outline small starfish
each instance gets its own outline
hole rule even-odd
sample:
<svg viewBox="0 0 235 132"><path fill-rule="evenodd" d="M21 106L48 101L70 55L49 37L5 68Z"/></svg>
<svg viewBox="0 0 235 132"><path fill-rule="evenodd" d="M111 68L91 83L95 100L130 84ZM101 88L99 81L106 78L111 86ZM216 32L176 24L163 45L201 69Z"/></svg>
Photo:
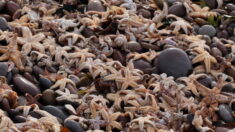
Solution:
<svg viewBox="0 0 235 132"><path fill-rule="evenodd" d="M183 19L174 15L170 14L172 15L168 15L167 18L168 18L172 17L176 19L177 20L171 23L170 27L174 27L174 28L173 32L176 33L177 33L181 30L179 29L183 29L184 33L188 34L189 33L188 29L191 30L192 30L192 26L187 22Z"/></svg>
<svg viewBox="0 0 235 132"><path fill-rule="evenodd" d="M59 42L63 43L64 42L68 42L66 43L70 46L74 44L79 40L85 41L85 38L81 35L73 33L67 33L63 35L62 35L58 38Z"/></svg>
<svg viewBox="0 0 235 132"><path fill-rule="evenodd" d="M50 89L54 89L58 87L59 87L59 90L65 90L66 84L68 84L68 83L75 87L76 86L74 82L71 80L65 77L66 78L63 78L59 80L57 80L55 84L50 87Z"/></svg>
<svg viewBox="0 0 235 132"><path fill-rule="evenodd" d="M58 90L54 91L60 96L55 99L58 101L64 101L79 102L80 104L81 100L79 98L78 100L78 95L76 94L71 94L69 90L66 88L65 87L65 92L60 91L62 90Z"/></svg>
<svg viewBox="0 0 235 132"><path fill-rule="evenodd" d="M151 50L149 52L143 53L139 54L141 53L135 53L137 52L133 53L129 53L127 56L128 59L132 58L131 59L133 60L144 59L150 62L157 56L157 53L155 51Z"/></svg>
<svg viewBox="0 0 235 132"><path fill-rule="evenodd" d="M0 46L0 53L4 53L2 54L4 55L0 56L0 61L10 60L13 61L19 70L24 70L24 67L21 60L22 56L21 52L18 49L17 40L16 42L17 38L16 40L17 36L15 34L10 40L9 44L6 46Z"/></svg>
<svg viewBox="0 0 235 132"><path fill-rule="evenodd" d="M38 101L42 95L43 94L38 94L33 97L33 96L27 93L25 95L27 101L27 105L29 105L36 104L40 107L44 106L40 103Z"/></svg>
<svg viewBox="0 0 235 132"><path fill-rule="evenodd" d="M73 27L76 27L80 24L75 23L75 20L65 19L66 18L62 18L58 19L52 20L52 22L58 23L59 26L63 28L62 29L66 30Z"/></svg>
<svg viewBox="0 0 235 132"><path fill-rule="evenodd" d="M217 63L217 60L212 56L205 50L202 48L198 47L193 49L195 50L195 51L199 53L192 61L192 63L195 63L193 64L203 61L205 65L206 71L208 74L211 70L211 63Z"/></svg>
<svg viewBox="0 0 235 132"><path fill-rule="evenodd" d="M205 7L201 8L200 6L196 4L192 4L191 7L193 11L190 13L189 12L189 16L197 18L198 17L205 18L206 19L210 16L217 16L217 13L215 12L208 11L211 10L207 7Z"/></svg>
<svg viewBox="0 0 235 132"><path fill-rule="evenodd" d="M23 45L22 48L22 53L25 53L23 54L28 55L31 51L33 49L40 51L41 53L45 53L45 49L41 43L39 42L42 41L45 37L45 35L41 33L35 34L37 35L32 35L32 33L28 27L21 27L22 31L23 37L18 37L17 40L19 44Z"/></svg>
<svg viewBox="0 0 235 132"><path fill-rule="evenodd" d="M71 59L80 58L80 62L85 62L87 58L91 58L95 57L95 55L91 53L87 52L90 50L88 49L83 49L77 48L76 47L75 52L69 54L69 58Z"/></svg>
<svg viewBox="0 0 235 132"><path fill-rule="evenodd" d="M122 127L121 122L120 124L117 120L121 113L120 112L110 113L104 109L103 108L100 112L100 113L105 121L107 122L106 129L106 131L110 132L110 130L111 132L113 128L115 128L119 130L122 130Z"/></svg>
<svg viewBox="0 0 235 132"><path fill-rule="evenodd" d="M19 19L17 19L11 22L9 22L9 26L10 25L13 27L19 27L24 26L32 28L37 28L38 26L38 24L36 23L31 23L30 24L28 15L25 15L23 16Z"/></svg>
<svg viewBox="0 0 235 132"><path fill-rule="evenodd" d="M154 120L154 117L149 115L148 115L144 117L139 117L131 121L131 126L129 127L133 127L134 124L138 124L140 131L143 131L141 132L145 131L144 128L148 129L148 127L150 127L155 128L155 124L153 120Z"/></svg>

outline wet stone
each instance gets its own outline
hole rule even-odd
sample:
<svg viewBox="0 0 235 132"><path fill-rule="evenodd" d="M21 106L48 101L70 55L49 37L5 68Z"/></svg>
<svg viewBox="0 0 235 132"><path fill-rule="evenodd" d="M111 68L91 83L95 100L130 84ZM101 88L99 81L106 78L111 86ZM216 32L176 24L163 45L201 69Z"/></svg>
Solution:
<svg viewBox="0 0 235 132"><path fill-rule="evenodd" d="M177 16L182 17L186 15L186 9L182 3L177 3L173 5L169 8L169 13L168 11L169 14L173 14Z"/></svg>
<svg viewBox="0 0 235 132"><path fill-rule="evenodd" d="M44 110L56 117L62 120L63 121L67 118L67 114L63 112L63 111L58 108L54 106L48 105L49 106L44 106L43 109Z"/></svg>
<svg viewBox="0 0 235 132"><path fill-rule="evenodd" d="M44 91L41 98L42 98L43 104L48 105L55 105L56 103L56 96L54 91L49 89L48 89Z"/></svg>
<svg viewBox="0 0 235 132"><path fill-rule="evenodd" d="M20 6L16 3L12 1L8 1L6 4L6 8L5 6L6 9L9 14L9 15L13 16L16 11L20 9Z"/></svg>
<svg viewBox="0 0 235 132"><path fill-rule="evenodd" d="M217 0L204 0L206 4L207 5L211 8L209 9L213 9L217 8Z"/></svg>
<svg viewBox="0 0 235 132"><path fill-rule="evenodd" d="M30 95L34 96L41 93L40 89L34 84L29 81L23 77L19 75L15 75L13 78L13 83L16 89L24 95L25 93L29 93Z"/></svg>
<svg viewBox="0 0 235 132"><path fill-rule="evenodd" d="M211 86L213 80L212 79L209 75L209 78L207 75L206 77L202 77L196 80L198 81L198 82L205 86L209 88L212 88L212 84Z"/></svg>
<svg viewBox="0 0 235 132"><path fill-rule="evenodd" d="M222 104L220 105L219 106L219 112L218 110L219 115L222 119L224 121L228 123L230 122L234 122L235 120L232 114L232 110L231 109L228 105Z"/></svg>
<svg viewBox="0 0 235 132"><path fill-rule="evenodd" d="M4 31L9 29L9 26L5 18L4 17L0 17L0 30L3 30Z"/></svg>
<svg viewBox="0 0 235 132"><path fill-rule="evenodd" d="M50 88L53 84L50 80L42 76L40 76L39 79L40 88L45 89L43 90Z"/></svg>
<svg viewBox="0 0 235 132"><path fill-rule="evenodd" d="M192 70L192 65L190 60L186 53L182 50L177 48L169 48L160 53L159 58L154 60L154 64L157 68L160 73L165 73L169 76L172 76L176 78L189 75Z"/></svg>
<svg viewBox="0 0 235 132"><path fill-rule="evenodd" d="M78 122L71 120L67 120L64 122L64 126L70 130L72 132L84 132L83 128L80 126Z"/></svg>
<svg viewBox="0 0 235 132"><path fill-rule="evenodd" d="M143 71L147 70L152 68L151 64L147 61L143 59L137 59L139 60L134 60L133 63L135 68Z"/></svg>
<svg viewBox="0 0 235 132"><path fill-rule="evenodd" d="M216 30L213 26L209 25L205 25L203 26L199 29L198 33L202 35L207 35L211 37L212 37L216 34Z"/></svg>
<svg viewBox="0 0 235 132"><path fill-rule="evenodd" d="M105 11L105 8L99 0L90 0L88 4L87 11L97 11L101 12Z"/></svg>
<svg viewBox="0 0 235 132"><path fill-rule="evenodd" d="M5 63L0 63L0 76L6 76L8 72L8 65Z"/></svg>

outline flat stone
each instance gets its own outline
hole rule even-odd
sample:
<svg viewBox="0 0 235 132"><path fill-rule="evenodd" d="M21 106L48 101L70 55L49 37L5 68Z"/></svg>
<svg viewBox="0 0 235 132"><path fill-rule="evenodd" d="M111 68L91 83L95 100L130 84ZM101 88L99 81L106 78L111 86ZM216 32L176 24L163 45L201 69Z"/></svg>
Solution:
<svg viewBox="0 0 235 132"><path fill-rule="evenodd" d="M232 114L232 110L231 109L228 105L222 104L220 105L219 106L219 112L218 110L219 115L222 119L224 121L228 123L230 122L234 122L235 120Z"/></svg>
<svg viewBox="0 0 235 132"><path fill-rule="evenodd" d="M176 78L189 75L192 70L192 64L187 55L184 51L178 48L169 48L160 53L160 54L158 58L154 60L154 64L157 68L158 72L162 73L166 73L168 76L172 76Z"/></svg>
<svg viewBox="0 0 235 132"><path fill-rule="evenodd" d="M66 122L65 120L64 126L70 130L72 132L84 132L83 128L82 128L78 122L71 120L67 120Z"/></svg>
<svg viewBox="0 0 235 132"><path fill-rule="evenodd" d="M211 37L214 37L212 36L216 35L216 30L213 26L209 25L205 25L203 26L199 29L198 33L202 35L207 35Z"/></svg>

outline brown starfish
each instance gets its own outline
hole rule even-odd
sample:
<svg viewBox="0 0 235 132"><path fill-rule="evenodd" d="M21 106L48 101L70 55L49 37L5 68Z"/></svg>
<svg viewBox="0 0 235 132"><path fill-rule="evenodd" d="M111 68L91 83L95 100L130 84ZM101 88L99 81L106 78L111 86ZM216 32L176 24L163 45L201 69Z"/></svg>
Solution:
<svg viewBox="0 0 235 132"><path fill-rule="evenodd" d="M16 42L17 38L16 40L17 36L15 34L10 40L9 44L6 46L0 46L0 53L4 53L2 54L4 55L0 56L0 61L10 60L15 63L16 67L20 70L23 70L24 68L24 67L21 60L22 56L21 52L18 50L17 41Z"/></svg>
<svg viewBox="0 0 235 132"><path fill-rule="evenodd" d="M38 94L34 96L31 95L27 93L26 92L25 97L28 102L27 101L27 105L37 104L40 108L42 105L42 104L38 102L38 101L42 95L43 94Z"/></svg>

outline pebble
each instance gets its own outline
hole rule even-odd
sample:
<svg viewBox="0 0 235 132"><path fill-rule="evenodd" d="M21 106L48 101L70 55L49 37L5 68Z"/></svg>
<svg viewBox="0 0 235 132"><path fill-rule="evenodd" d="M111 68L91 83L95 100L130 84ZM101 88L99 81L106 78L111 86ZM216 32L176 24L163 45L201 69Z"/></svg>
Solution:
<svg viewBox="0 0 235 132"><path fill-rule="evenodd" d="M167 4L171 6L172 5L179 0L166 0L167 3L169 3Z"/></svg>
<svg viewBox="0 0 235 132"><path fill-rule="evenodd" d="M138 52L142 50L142 49L141 45L137 42L133 41L131 41L127 43L127 49L131 51L132 52Z"/></svg>
<svg viewBox="0 0 235 132"><path fill-rule="evenodd" d="M219 56L222 57L222 53L218 48L214 47L211 49L211 55L215 57Z"/></svg>
<svg viewBox="0 0 235 132"><path fill-rule="evenodd" d="M0 30L3 30L4 31L9 29L9 26L5 18L4 17L0 17Z"/></svg>
<svg viewBox="0 0 235 132"><path fill-rule="evenodd" d="M134 67L134 68L144 71L152 68L151 63L143 59L137 59L139 60L135 60L133 61Z"/></svg>
<svg viewBox="0 0 235 132"><path fill-rule="evenodd" d="M230 3L226 5L228 11L230 12L235 11L235 5L231 3Z"/></svg>
<svg viewBox="0 0 235 132"><path fill-rule="evenodd" d="M88 4L87 11L97 11L101 12L105 11L105 8L99 0L90 0Z"/></svg>
<svg viewBox="0 0 235 132"><path fill-rule="evenodd" d="M43 74L43 69L36 65L35 66L34 65L32 69L34 74L38 76L40 75L38 74Z"/></svg>
<svg viewBox="0 0 235 132"><path fill-rule="evenodd" d="M21 123L26 122L26 117L20 115L16 115L18 116L14 116L16 117L13 119L15 123Z"/></svg>
<svg viewBox="0 0 235 132"><path fill-rule="evenodd" d="M225 38L225 39L229 37L229 35L227 31L225 30L221 30L223 31L219 31L217 34L217 37L220 38Z"/></svg>
<svg viewBox="0 0 235 132"><path fill-rule="evenodd" d="M112 58L115 60L119 61L121 64L126 65L126 56L123 54L125 53L123 53L119 50L114 49L113 51Z"/></svg>
<svg viewBox="0 0 235 132"><path fill-rule="evenodd" d="M230 16L234 16L235 18L235 11L233 11L229 13Z"/></svg>
<svg viewBox="0 0 235 132"><path fill-rule="evenodd" d="M201 77L197 79L198 82L205 86L209 88L212 88L212 84L211 86L213 79L212 81L212 77L208 76L204 77Z"/></svg>
<svg viewBox="0 0 235 132"><path fill-rule="evenodd" d="M232 114L232 110L231 109L228 105L222 104L220 105L219 106L219 112L218 110L219 115L222 119L224 121L228 123L230 122L234 122L235 120Z"/></svg>
<svg viewBox="0 0 235 132"><path fill-rule="evenodd" d="M143 16L143 17L148 19L151 18L151 12L145 9L139 9L138 12L138 14Z"/></svg>
<svg viewBox="0 0 235 132"><path fill-rule="evenodd" d="M33 96L34 96L41 93L40 89L34 84L29 81L20 75L15 75L13 78L13 83L17 90L23 94L28 93Z"/></svg>
<svg viewBox="0 0 235 132"><path fill-rule="evenodd" d="M94 35L95 35L95 33L92 29L88 28L83 28L85 29L81 32L84 37L88 38Z"/></svg>
<svg viewBox="0 0 235 132"><path fill-rule="evenodd" d="M48 106L44 106L42 109L46 111L56 117L62 120L63 121L68 117L66 113L63 112L63 111L56 107L51 105L46 105Z"/></svg>
<svg viewBox="0 0 235 132"><path fill-rule="evenodd" d="M50 80L42 76L39 77L39 82L40 88L45 89L43 90L50 88L53 84Z"/></svg>
<svg viewBox="0 0 235 132"><path fill-rule="evenodd" d="M227 84L226 84L223 86L221 91L223 92L234 93L235 93L235 88L229 83Z"/></svg>
<svg viewBox="0 0 235 132"><path fill-rule="evenodd" d="M12 1L7 1L6 6L6 10L9 14L9 15L13 16L16 11L20 9L20 6L16 3Z"/></svg>
<svg viewBox="0 0 235 132"><path fill-rule="evenodd" d="M213 26L209 25L205 25L203 26L199 29L198 33L202 35L207 35L211 37L212 37L216 34L216 30Z"/></svg>
<svg viewBox="0 0 235 132"><path fill-rule="evenodd" d="M8 72L8 65L5 63L0 62L0 76L6 76Z"/></svg>
<svg viewBox="0 0 235 132"><path fill-rule="evenodd" d="M207 5L211 8L209 9L213 9L217 8L217 0L204 0L206 4Z"/></svg>
<svg viewBox="0 0 235 132"><path fill-rule="evenodd" d="M215 130L215 132L227 132L231 129L229 129L222 127L217 127Z"/></svg>
<svg viewBox="0 0 235 132"><path fill-rule="evenodd" d="M232 67L228 67L230 68L226 68L225 73L230 76L234 78L232 79L235 79L235 69Z"/></svg>
<svg viewBox="0 0 235 132"><path fill-rule="evenodd" d="M192 70L192 64L187 55L184 51L178 48L169 48L160 53L159 58L154 60L154 64L157 68L160 73L165 73L169 76L172 76L176 78L184 76L187 76Z"/></svg>
<svg viewBox="0 0 235 132"><path fill-rule="evenodd" d="M70 130L72 132L84 132L83 128L82 128L78 122L71 120L67 120L64 122L64 126Z"/></svg>
<svg viewBox="0 0 235 132"><path fill-rule="evenodd" d="M0 11L4 8L6 4L6 0L0 0Z"/></svg>
<svg viewBox="0 0 235 132"><path fill-rule="evenodd" d="M56 103L56 95L54 91L50 89L48 89L44 91L41 98L42 98L43 104L48 105L55 105Z"/></svg>
<svg viewBox="0 0 235 132"><path fill-rule="evenodd" d="M225 15L229 13L225 10L221 9L214 9L210 11L215 12L216 12L220 14L221 15Z"/></svg>
<svg viewBox="0 0 235 132"><path fill-rule="evenodd" d="M185 6L181 3L177 3L173 5L172 5L169 9L168 13L171 14L173 14L177 16L182 17L186 15L186 10Z"/></svg>

